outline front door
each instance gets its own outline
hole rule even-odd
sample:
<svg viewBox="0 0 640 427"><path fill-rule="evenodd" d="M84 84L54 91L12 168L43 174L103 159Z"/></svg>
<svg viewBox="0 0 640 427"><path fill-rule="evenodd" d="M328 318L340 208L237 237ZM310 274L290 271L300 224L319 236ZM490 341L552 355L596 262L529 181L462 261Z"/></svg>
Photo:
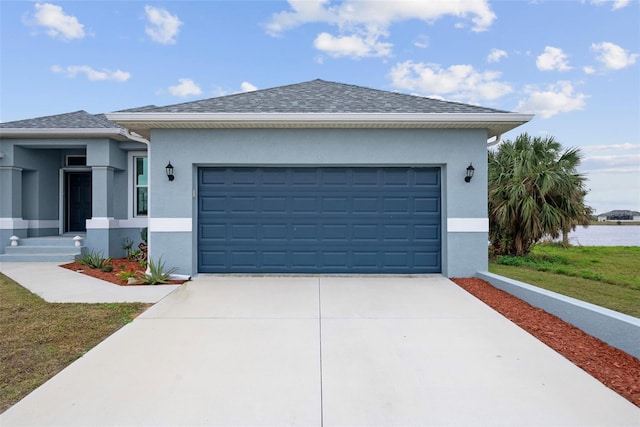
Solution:
<svg viewBox="0 0 640 427"><path fill-rule="evenodd" d="M90 171L79 171L77 172L66 172L65 177L65 232L86 232L86 220L91 218L92 214L92 184Z"/></svg>

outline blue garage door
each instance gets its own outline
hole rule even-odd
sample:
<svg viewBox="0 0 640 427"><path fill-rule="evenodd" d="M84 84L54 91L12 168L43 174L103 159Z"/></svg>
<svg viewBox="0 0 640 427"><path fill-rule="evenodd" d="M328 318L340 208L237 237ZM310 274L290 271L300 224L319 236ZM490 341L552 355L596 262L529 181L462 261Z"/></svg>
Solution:
<svg viewBox="0 0 640 427"><path fill-rule="evenodd" d="M369 168L337 167L315 168L228 167L228 168L199 168L198 227L198 269L203 273L441 273L441 231L440 170L436 168Z"/></svg>

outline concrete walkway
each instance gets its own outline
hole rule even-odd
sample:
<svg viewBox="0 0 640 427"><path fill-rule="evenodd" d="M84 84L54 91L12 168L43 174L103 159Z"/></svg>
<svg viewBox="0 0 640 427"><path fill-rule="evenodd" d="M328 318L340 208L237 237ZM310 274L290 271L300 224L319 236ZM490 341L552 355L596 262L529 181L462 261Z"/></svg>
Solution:
<svg viewBox="0 0 640 427"><path fill-rule="evenodd" d="M56 302L67 303L71 302L86 303L104 303L133 302L156 303L181 285L131 286L120 286L60 267L59 263L49 262L2 262L0 266L0 273L4 274L39 296L48 302Z"/></svg>
<svg viewBox="0 0 640 427"><path fill-rule="evenodd" d="M240 277L202 276L178 289L0 416L2 427L22 425L54 426L146 425L271 426L413 426L445 425L540 426L631 426L640 424L640 410L447 279L440 277Z"/></svg>

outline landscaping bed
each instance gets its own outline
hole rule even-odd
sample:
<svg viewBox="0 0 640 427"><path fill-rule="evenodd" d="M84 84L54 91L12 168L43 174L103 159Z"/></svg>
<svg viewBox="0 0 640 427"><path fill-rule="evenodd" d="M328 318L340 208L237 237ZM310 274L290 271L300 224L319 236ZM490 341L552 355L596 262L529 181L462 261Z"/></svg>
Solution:
<svg viewBox="0 0 640 427"><path fill-rule="evenodd" d="M457 278L452 280L467 291L559 353L608 387L627 399L636 406L640 407L640 360L603 342L555 316L533 306L501 290L478 278Z"/></svg>
<svg viewBox="0 0 640 427"><path fill-rule="evenodd" d="M107 265L111 265L112 271L106 271L96 268L91 268L76 261L67 264L61 265L61 267L112 283L121 286L137 286L148 285L145 283L128 283L129 280L121 278L121 272L127 272L131 275L143 275L147 267L136 260L130 260L126 258L112 259ZM183 284L186 280L168 280L165 284Z"/></svg>

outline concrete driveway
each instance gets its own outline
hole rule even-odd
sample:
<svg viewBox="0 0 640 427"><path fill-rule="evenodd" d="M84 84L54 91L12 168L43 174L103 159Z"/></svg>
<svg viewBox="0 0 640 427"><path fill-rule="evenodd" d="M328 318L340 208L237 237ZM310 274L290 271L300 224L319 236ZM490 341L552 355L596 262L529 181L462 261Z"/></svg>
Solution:
<svg viewBox="0 0 640 427"><path fill-rule="evenodd" d="M640 424L640 410L448 280L439 276L417 277L246 277L202 276L174 292L0 416L0 425L79 426L117 425L306 426L547 425L603 426Z"/></svg>

